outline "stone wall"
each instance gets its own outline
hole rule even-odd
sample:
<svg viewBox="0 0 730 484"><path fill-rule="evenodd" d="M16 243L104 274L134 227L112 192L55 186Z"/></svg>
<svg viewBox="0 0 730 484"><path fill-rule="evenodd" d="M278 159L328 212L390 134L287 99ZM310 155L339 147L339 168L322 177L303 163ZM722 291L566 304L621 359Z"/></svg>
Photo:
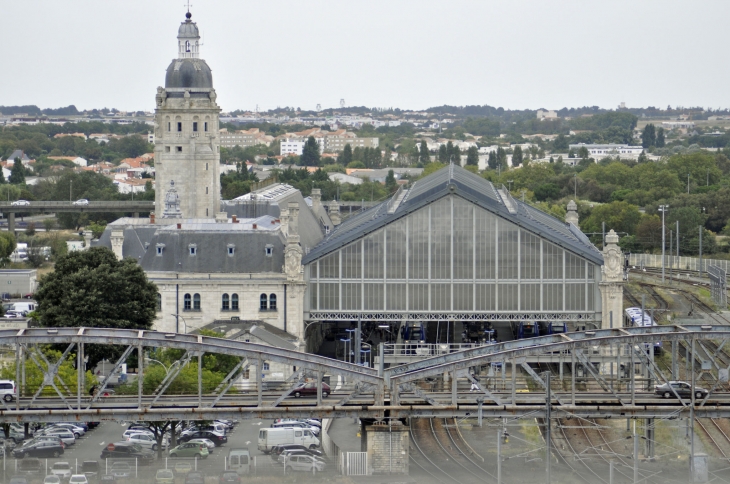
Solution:
<svg viewBox="0 0 730 484"><path fill-rule="evenodd" d="M396 420L389 425L385 423L381 425L376 424L366 427L369 474L400 474L409 475L409 427Z"/></svg>

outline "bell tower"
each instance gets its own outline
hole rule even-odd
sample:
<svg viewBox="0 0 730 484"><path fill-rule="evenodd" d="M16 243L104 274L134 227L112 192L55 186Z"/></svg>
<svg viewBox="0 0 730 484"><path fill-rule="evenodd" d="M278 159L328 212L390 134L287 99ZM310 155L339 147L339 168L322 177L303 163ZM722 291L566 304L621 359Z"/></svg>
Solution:
<svg viewBox="0 0 730 484"><path fill-rule="evenodd" d="M166 190L173 185L179 197L179 211L182 219L212 219L219 210L220 186L220 145L218 135L220 109L216 102L216 94L213 86L211 70L205 61L199 57L200 36L197 24L191 20L191 13L187 12L185 21L181 23L178 32L178 57L172 61L167 70L164 88L157 87L155 119L156 222L164 224Z"/></svg>

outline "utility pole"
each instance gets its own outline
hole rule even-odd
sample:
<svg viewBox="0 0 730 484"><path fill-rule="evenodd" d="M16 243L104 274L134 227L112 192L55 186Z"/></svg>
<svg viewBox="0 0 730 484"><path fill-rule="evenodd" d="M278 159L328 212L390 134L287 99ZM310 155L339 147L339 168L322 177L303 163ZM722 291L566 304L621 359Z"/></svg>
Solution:
<svg viewBox="0 0 730 484"><path fill-rule="evenodd" d="M501 484L501 448L502 432L499 430L497 430L497 484Z"/></svg>
<svg viewBox="0 0 730 484"><path fill-rule="evenodd" d="M687 194L691 193L690 192L690 175L688 172L687 179Z"/></svg>
<svg viewBox="0 0 730 484"><path fill-rule="evenodd" d="M551 391L550 378L551 374L550 371L543 373L545 379L546 397L546 480L547 484L551 484Z"/></svg>
<svg viewBox="0 0 730 484"><path fill-rule="evenodd" d="M574 199L577 199L577 174L574 174Z"/></svg>
<svg viewBox="0 0 730 484"><path fill-rule="evenodd" d="M676 251L678 266L679 268L679 258L680 254L679 249L680 245L679 224L679 220L677 220L676 223Z"/></svg>
<svg viewBox="0 0 730 484"><path fill-rule="evenodd" d="M602 222L602 249L605 248L605 222L606 221Z"/></svg>
<svg viewBox="0 0 730 484"><path fill-rule="evenodd" d="M674 231L670 230L670 237L669 254L670 258L672 256L672 252L671 250L673 246L673 232ZM672 272L673 264L671 261L669 265L670 279L670 283L671 285L672 277Z"/></svg>
<svg viewBox="0 0 730 484"><path fill-rule="evenodd" d="M699 228L699 276L701 279L703 270L702 265L702 240L703 226L700 225Z"/></svg>
<svg viewBox="0 0 730 484"><path fill-rule="evenodd" d="M665 213L669 207L668 205L660 205L658 210L662 212L662 283L665 279Z"/></svg>

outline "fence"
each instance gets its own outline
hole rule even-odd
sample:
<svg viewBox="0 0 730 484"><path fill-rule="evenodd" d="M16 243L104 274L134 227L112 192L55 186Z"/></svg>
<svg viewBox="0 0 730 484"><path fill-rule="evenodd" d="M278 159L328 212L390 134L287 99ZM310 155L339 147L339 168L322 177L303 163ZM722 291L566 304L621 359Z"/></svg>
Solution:
<svg viewBox="0 0 730 484"><path fill-rule="evenodd" d="M368 461L366 452L344 452L341 454L343 474L350 476L364 476L368 475Z"/></svg>
<svg viewBox="0 0 730 484"><path fill-rule="evenodd" d="M700 259L696 257L675 256L665 255L665 270L675 269L673 270L698 271L707 272L709 265L716 266L726 272L730 272L730 261L726 260L702 259L700 264ZM629 265L639 267L651 267L662 268L662 256L651 254L632 254L629 255Z"/></svg>
<svg viewBox="0 0 730 484"><path fill-rule="evenodd" d="M714 265L708 265L708 273L711 283L711 292L713 300L720 308L727 308L727 275L726 271Z"/></svg>

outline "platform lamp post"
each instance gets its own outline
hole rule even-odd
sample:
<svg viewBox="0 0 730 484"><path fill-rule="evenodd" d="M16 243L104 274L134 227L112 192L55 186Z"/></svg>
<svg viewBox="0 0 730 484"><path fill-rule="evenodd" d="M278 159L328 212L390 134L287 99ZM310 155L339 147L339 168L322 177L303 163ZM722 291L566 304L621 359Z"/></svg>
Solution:
<svg viewBox="0 0 730 484"><path fill-rule="evenodd" d="M179 332L179 319L183 319L182 320L184 324L184 333L187 333L187 323L183 316L179 314L171 314L172 316L176 318L176 332Z"/></svg>
<svg viewBox="0 0 730 484"><path fill-rule="evenodd" d="M668 205L660 205L658 209L662 214L662 284L665 279L665 214L669 207Z"/></svg>
<svg viewBox="0 0 730 484"><path fill-rule="evenodd" d="M355 343L353 334L351 333L357 332L357 328L353 328L351 329L347 329L344 331L348 332L349 350L347 354L347 359L348 363L353 362L354 362L354 358L352 358L352 362L350 357L354 354L354 343Z"/></svg>

